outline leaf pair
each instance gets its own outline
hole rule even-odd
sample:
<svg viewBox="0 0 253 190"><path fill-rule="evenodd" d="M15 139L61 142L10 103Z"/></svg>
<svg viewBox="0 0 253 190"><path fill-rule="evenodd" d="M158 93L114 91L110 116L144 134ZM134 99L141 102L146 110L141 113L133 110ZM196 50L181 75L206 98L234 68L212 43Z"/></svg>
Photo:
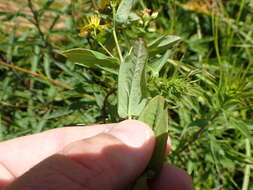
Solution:
<svg viewBox="0 0 253 190"><path fill-rule="evenodd" d="M62 52L63 55L67 57L70 61L79 63L81 65L90 68L100 69L108 71L119 75L118 82L118 113L121 118L131 118L135 116L138 116L143 109L146 103L145 94L145 89L146 85L145 78L145 66L148 58L148 54L146 46L144 40L140 38L134 42L133 49L129 55L125 57L124 61L120 65L119 69L118 59L110 57L98 52L91 50L80 48L72 49Z"/></svg>

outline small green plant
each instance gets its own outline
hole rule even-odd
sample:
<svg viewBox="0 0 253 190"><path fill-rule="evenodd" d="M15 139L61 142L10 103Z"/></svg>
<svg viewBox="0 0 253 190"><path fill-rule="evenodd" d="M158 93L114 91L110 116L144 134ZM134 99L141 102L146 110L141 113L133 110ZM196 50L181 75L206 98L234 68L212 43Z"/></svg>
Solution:
<svg viewBox="0 0 253 190"><path fill-rule="evenodd" d="M80 48L64 51L62 54L71 60L82 64L88 67L103 69L106 71L114 73L118 75L118 116L122 119L128 118L129 119L137 119L146 123L153 129L156 136L156 144L154 152L150 162L146 170L136 182L134 189L142 189L147 187L147 181L153 179L158 175L163 163L164 159L168 135L168 112L164 107L166 102L162 96L157 96L153 98L147 103L148 99L147 95L148 91L145 78L146 75L145 68L148 58L148 51L145 42L141 37L133 42L133 46L128 54L120 61L115 58L111 58L99 52Z"/></svg>
<svg viewBox="0 0 253 190"><path fill-rule="evenodd" d="M178 36L168 35L162 35L155 39L147 45L143 36L143 32L138 33L138 38L133 41L130 48L123 56L117 37L116 28L116 24L125 24L130 22L131 9L135 2L123 0L119 5L116 12L116 2L111 2L111 6L113 14L113 25L112 30L119 58L113 56L113 52L109 52L102 44L97 37L97 30L99 30L106 25L100 25L100 19L98 15L92 16L89 20L89 24L84 26L81 30L81 35L88 35L89 31L101 46L110 56L108 56L102 53L88 49L77 48L64 51L62 55L66 56L69 60L90 68L98 69L115 74L118 78L117 109L119 119L137 119L144 122L150 126L156 135L156 143L154 152L149 164L144 172L135 182L133 189L148 189L148 181L154 179L159 173L165 158L165 152L168 135L168 113L165 104L165 100L162 96L158 95L153 98L150 95L146 82L146 78L154 77L158 75L170 53L168 49L170 45L180 39ZM153 15L149 16L150 11L144 10L143 17L145 23L143 30L148 27L149 20L156 17ZM156 54L164 51L166 49L163 59L158 59L154 64L150 55L153 56ZM151 75L148 71L147 65L149 65L149 70L151 70Z"/></svg>
<svg viewBox="0 0 253 190"><path fill-rule="evenodd" d="M117 122L127 118L141 119L144 111L151 104L156 104L153 108L168 110L167 120L169 134L172 141L169 157L164 158L167 162L183 169L192 176L196 190L213 189L250 190L253 186L250 182L253 176L252 168L253 92L253 57L252 44L253 2L249 0L236 1L208 0L159 0L155 1L141 0L85 0L67 1L63 5L62 0L33 1L29 0L0 0L0 140L5 140L19 136L35 133L54 128L67 126ZM160 155L158 161L150 165L136 182L135 187L145 186L147 181L160 172L151 165L159 166L164 160ZM157 150L161 155L164 150L157 136ZM158 127L144 119L156 133ZM164 101L164 107L155 103ZM59 52L63 53L65 57L61 56Z"/></svg>

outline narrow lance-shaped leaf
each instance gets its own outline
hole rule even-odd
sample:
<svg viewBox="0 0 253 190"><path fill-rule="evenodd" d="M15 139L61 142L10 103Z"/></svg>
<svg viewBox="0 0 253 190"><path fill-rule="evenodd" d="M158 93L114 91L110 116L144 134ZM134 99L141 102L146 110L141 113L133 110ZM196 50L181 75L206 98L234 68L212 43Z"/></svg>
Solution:
<svg viewBox="0 0 253 190"><path fill-rule="evenodd" d="M163 67L168 61L168 59L171 55L172 54L172 50L167 50L164 54L163 56L162 56L158 59L152 63L148 65L150 67L147 67L151 70L153 78L154 77L158 77L159 75L159 73Z"/></svg>
<svg viewBox="0 0 253 190"><path fill-rule="evenodd" d="M164 51L168 50L168 48L170 48L177 42L181 39L179 36L171 35L164 35L160 37L149 43L148 46L149 54L153 56L154 55L158 53L160 53Z"/></svg>
<svg viewBox="0 0 253 190"><path fill-rule="evenodd" d="M145 76L144 69L145 65L148 56L146 48L145 43L143 39L139 39L134 42L133 50L131 54L126 57L120 66L118 82L118 113L121 118L126 118L126 117L130 118L133 116L138 116L144 107L146 102L144 98L144 89L145 83L144 74Z"/></svg>
<svg viewBox="0 0 253 190"><path fill-rule="evenodd" d="M77 48L73 49L67 50L61 53L69 60L73 62L80 63L78 64L89 68L100 69L116 74L118 74L119 64L118 65L118 60L117 58L109 57L99 52L87 49L79 48Z"/></svg>
<svg viewBox="0 0 253 190"><path fill-rule="evenodd" d="M152 48L161 47L167 46L174 43L175 42L179 41L181 38L179 36L171 35L163 35L161 36L148 44L148 48Z"/></svg>
<svg viewBox="0 0 253 190"><path fill-rule="evenodd" d="M116 17L116 21L120 23L126 23L130 14L132 8L134 4L134 0L122 0L117 10Z"/></svg>
<svg viewBox="0 0 253 190"><path fill-rule="evenodd" d="M251 134L249 129L248 128L247 124L240 120L236 120L235 118L231 117L230 120L230 122L233 127L241 132L241 134L245 136L245 138L251 138Z"/></svg>
<svg viewBox="0 0 253 190"><path fill-rule="evenodd" d="M146 106L143 110L140 115L139 120L144 122L150 126L154 131L156 136L156 143L154 151L151 159L146 169L142 175L137 179L135 185L134 184L134 189L141 189L146 190L148 180L152 180L153 179L159 174L161 169L163 165L166 148L168 135L168 115L167 110L164 109L164 98L161 96L157 96L151 100Z"/></svg>

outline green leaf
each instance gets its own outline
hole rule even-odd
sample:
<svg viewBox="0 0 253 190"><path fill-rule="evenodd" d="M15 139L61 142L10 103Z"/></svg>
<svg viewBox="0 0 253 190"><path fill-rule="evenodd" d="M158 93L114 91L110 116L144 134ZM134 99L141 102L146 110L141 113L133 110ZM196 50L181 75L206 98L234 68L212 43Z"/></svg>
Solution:
<svg viewBox="0 0 253 190"><path fill-rule="evenodd" d="M158 174L159 176L160 171L162 168L164 160L168 136L168 114L166 109L164 109L164 98L161 96L156 96L147 104L143 110L140 115L139 120L144 122L150 126L154 132L156 136L156 143L154 151L150 161L147 167L144 172L136 181L134 185L134 189L147 189L147 181L149 180L153 180Z"/></svg>
<svg viewBox="0 0 253 190"><path fill-rule="evenodd" d="M145 83L144 74L145 76L144 69L145 65L148 56L146 48L145 43L143 39L139 39L134 42L133 50L131 54L126 57L120 66L118 82L118 113L121 118L126 118L126 117L130 118L133 116L138 116L144 107L146 102L144 98L144 89Z"/></svg>
<svg viewBox="0 0 253 190"><path fill-rule="evenodd" d="M162 36L156 39L150 43L148 44L148 48L161 47L167 46L171 44L180 40L181 38L179 36L171 35L162 35Z"/></svg>
<svg viewBox="0 0 253 190"><path fill-rule="evenodd" d="M233 127L241 132L241 134L245 136L245 138L250 138L251 136L251 134L246 123L244 121L231 117L230 119L230 123L231 123Z"/></svg>
<svg viewBox="0 0 253 190"><path fill-rule="evenodd" d="M152 156L151 160L148 166L149 169L153 171L156 175L158 174L163 164L166 149L168 134L168 115L167 110L164 110L164 98L161 96L157 96L153 98L143 110L140 115L139 120L144 122L150 126L154 131L156 136L156 142L155 149Z"/></svg>
<svg viewBox="0 0 253 190"><path fill-rule="evenodd" d="M159 174L161 169L162 169L163 164L166 150L168 135L168 114L167 110L163 110L162 113L161 111L157 117L157 121L154 130L156 137L156 143L154 151L148 167L150 170L156 172L153 174L155 175L151 177L154 178Z"/></svg>
<svg viewBox="0 0 253 190"><path fill-rule="evenodd" d="M50 115L50 111L47 111L43 117L41 118L33 132L36 133L38 133L42 131L43 127L45 127L48 120L48 116Z"/></svg>
<svg viewBox="0 0 253 190"><path fill-rule="evenodd" d="M50 57L47 52L46 54L45 52L44 57L44 62L43 66L44 64L44 69L47 77L49 78L53 78L51 76L51 70L50 72L51 66L51 62Z"/></svg>
<svg viewBox="0 0 253 190"><path fill-rule="evenodd" d="M149 101L149 102L145 107L141 113L138 120L142 121L149 125L152 129L153 130L155 130L157 118L158 114L163 111L164 107L164 98L161 96L157 96L155 97Z"/></svg>
<svg viewBox="0 0 253 190"><path fill-rule="evenodd" d="M68 107L64 107L66 108L61 108L55 111L50 114L49 113L45 119L47 119L47 120L59 117L65 116L73 112L75 110L72 110Z"/></svg>
<svg viewBox="0 0 253 190"><path fill-rule="evenodd" d="M200 120L196 120L190 123L189 126L190 127L197 126L202 128L203 127L207 126L208 124L208 120L204 119L198 119Z"/></svg>
<svg viewBox="0 0 253 190"><path fill-rule="evenodd" d="M122 0L117 10L116 17L116 21L119 23L126 23L130 15L131 10L134 4L134 0Z"/></svg>
<svg viewBox="0 0 253 190"><path fill-rule="evenodd" d="M152 54L152 55L162 51L165 51L181 39L179 36L171 35L163 35L161 36L148 44L148 49L150 54Z"/></svg>
<svg viewBox="0 0 253 190"><path fill-rule="evenodd" d="M172 50L167 50L162 57L161 57L157 60L150 64L149 67L152 73L153 78L154 77L158 77L159 75L159 73L163 66L167 63L167 59L171 56L172 52Z"/></svg>
<svg viewBox="0 0 253 190"><path fill-rule="evenodd" d="M118 59L111 57L109 57L99 52L87 49L79 48L77 48L73 49L67 50L61 53L69 60L73 62L79 63L79 65L84 66L90 68L96 69L100 69L116 74L118 74L118 67L119 69Z"/></svg>

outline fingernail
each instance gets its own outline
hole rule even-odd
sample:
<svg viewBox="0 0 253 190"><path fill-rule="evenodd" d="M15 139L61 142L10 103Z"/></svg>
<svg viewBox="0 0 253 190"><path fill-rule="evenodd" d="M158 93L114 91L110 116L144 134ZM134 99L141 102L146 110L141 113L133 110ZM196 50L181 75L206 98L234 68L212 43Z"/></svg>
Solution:
<svg viewBox="0 0 253 190"><path fill-rule="evenodd" d="M139 147L146 143L149 140L154 136L152 131L147 125L142 122L135 120L125 120L125 121L118 123L118 125L112 128L108 133L116 137L122 141L124 143L132 147Z"/></svg>

